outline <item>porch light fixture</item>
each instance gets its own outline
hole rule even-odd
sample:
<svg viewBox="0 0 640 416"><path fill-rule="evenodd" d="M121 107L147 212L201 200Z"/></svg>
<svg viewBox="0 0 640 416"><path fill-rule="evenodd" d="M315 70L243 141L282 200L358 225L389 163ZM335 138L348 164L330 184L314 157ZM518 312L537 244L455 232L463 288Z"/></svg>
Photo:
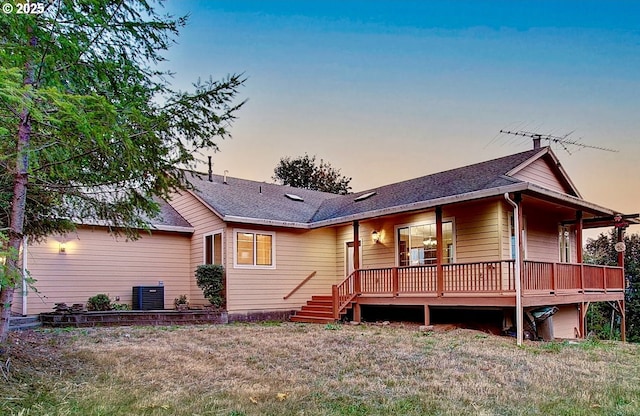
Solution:
<svg viewBox="0 0 640 416"><path fill-rule="evenodd" d="M379 232L374 230L372 233L372 240L374 244L378 243L380 239L380 234Z"/></svg>
<svg viewBox="0 0 640 416"><path fill-rule="evenodd" d="M66 254L66 243L62 242L60 243L59 244L59 254Z"/></svg>

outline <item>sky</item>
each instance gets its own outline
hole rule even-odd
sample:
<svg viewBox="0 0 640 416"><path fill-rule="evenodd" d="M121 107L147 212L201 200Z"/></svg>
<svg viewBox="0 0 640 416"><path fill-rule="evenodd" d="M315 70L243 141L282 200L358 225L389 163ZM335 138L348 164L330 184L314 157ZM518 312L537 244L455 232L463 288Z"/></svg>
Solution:
<svg viewBox="0 0 640 416"><path fill-rule="evenodd" d="M640 1L505 1L325 0L319 1L167 0L164 11L177 15L190 15L189 22L166 55L164 66L174 72L173 88L187 91L197 79L219 79L233 73L242 73L248 78L238 97L247 100L231 130L233 138L219 142L219 152L213 153L214 173L273 183L273 170L282 157L309 154L329 162L351 180L354 192L532 149L532 139L498 133L502 129L563 136L586 145L618 150L614 152L574 146L551 146L585 200L626 213L640 213Z"/></svg>

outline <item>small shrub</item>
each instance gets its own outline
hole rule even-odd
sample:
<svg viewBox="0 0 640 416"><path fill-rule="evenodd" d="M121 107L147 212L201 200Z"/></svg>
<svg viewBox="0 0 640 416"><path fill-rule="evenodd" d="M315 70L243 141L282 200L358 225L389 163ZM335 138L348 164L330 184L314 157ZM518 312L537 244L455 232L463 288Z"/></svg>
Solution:
<svg viewBox="0 0 640 416"><path fill-rule="evenodd" d="M184 310L188 309L189 304L188 299L186 294L184 294L179 296L179 297L174 299L174 303L175 309L180 310Z"/></svg>
<svg viewBox="0 0 640 416"><path fill-rule="evenodd" d="M112 309L111 301L108 295L104 294L98 294L89 298L87 302L87 309L90 311L108 311Z"/></svg>
<svg viewBox="0 0 640 416"><path fill-rule="evenodd" d="M220 265L204 264L197 267L195 274L198 287L202 289L205 298L213 305L219 308L224 308L226 301L224 291L224 267Z"/></svg>
<svg viewBox="0 0 640 416"><path fill-rule="evenodd" d="M131 306L129 304L123 303L113 303L111 306L112 310L131 310Z"/></svg>

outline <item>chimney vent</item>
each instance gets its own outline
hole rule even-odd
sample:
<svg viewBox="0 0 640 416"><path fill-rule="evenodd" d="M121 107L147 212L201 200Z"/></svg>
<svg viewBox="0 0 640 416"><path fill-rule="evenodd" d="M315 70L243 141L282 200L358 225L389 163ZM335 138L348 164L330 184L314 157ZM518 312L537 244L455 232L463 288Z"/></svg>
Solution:
<svg viewBox="0 0 640 416"><path fill-rule="evenodd" d="M208 175L208 179L210 182L214 182L213 181L212 173L213 175L212 166L212 156L208 156L208 168L209 166Z"/></svg>
<svg viewBox="0 0 640 416"><path fill-rule="evenodd" d="M223 183L226 184L227 184L227 178L228 170L224 170Z"/></svg>
<svg viewBox="0 0 640 416"><path fill-rule="evenodd" d="M536 149L540 149L541 145L541 137L534 137L533 140L533 148Z"/></svg>

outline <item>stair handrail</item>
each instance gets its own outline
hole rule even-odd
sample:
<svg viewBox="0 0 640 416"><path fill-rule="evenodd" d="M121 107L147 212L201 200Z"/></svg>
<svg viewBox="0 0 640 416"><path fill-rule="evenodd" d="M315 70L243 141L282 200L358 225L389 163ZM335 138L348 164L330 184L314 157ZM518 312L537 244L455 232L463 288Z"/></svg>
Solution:
<svg viewBox="0 0 640 416"><path fill-rule="evenodd" d="M316 275L317 271L314 271L310 274L294 288L286 295L282 299L286 300L291 296L303 286Z"/></svg>
<svg viewBox="0 0 640 416"><path fill-rule="evenodd" d="M333 303L334 319L339 319L341 313L351 302L358 294L356 290L356 277L360 270L354 270L351 274L338 284L336 285L332 285L332 293ZM349 287L348 284L351 283L350 287L354 289L352 290L345 291L344 300L341 301L340 290L341 287Z"/></svg>

